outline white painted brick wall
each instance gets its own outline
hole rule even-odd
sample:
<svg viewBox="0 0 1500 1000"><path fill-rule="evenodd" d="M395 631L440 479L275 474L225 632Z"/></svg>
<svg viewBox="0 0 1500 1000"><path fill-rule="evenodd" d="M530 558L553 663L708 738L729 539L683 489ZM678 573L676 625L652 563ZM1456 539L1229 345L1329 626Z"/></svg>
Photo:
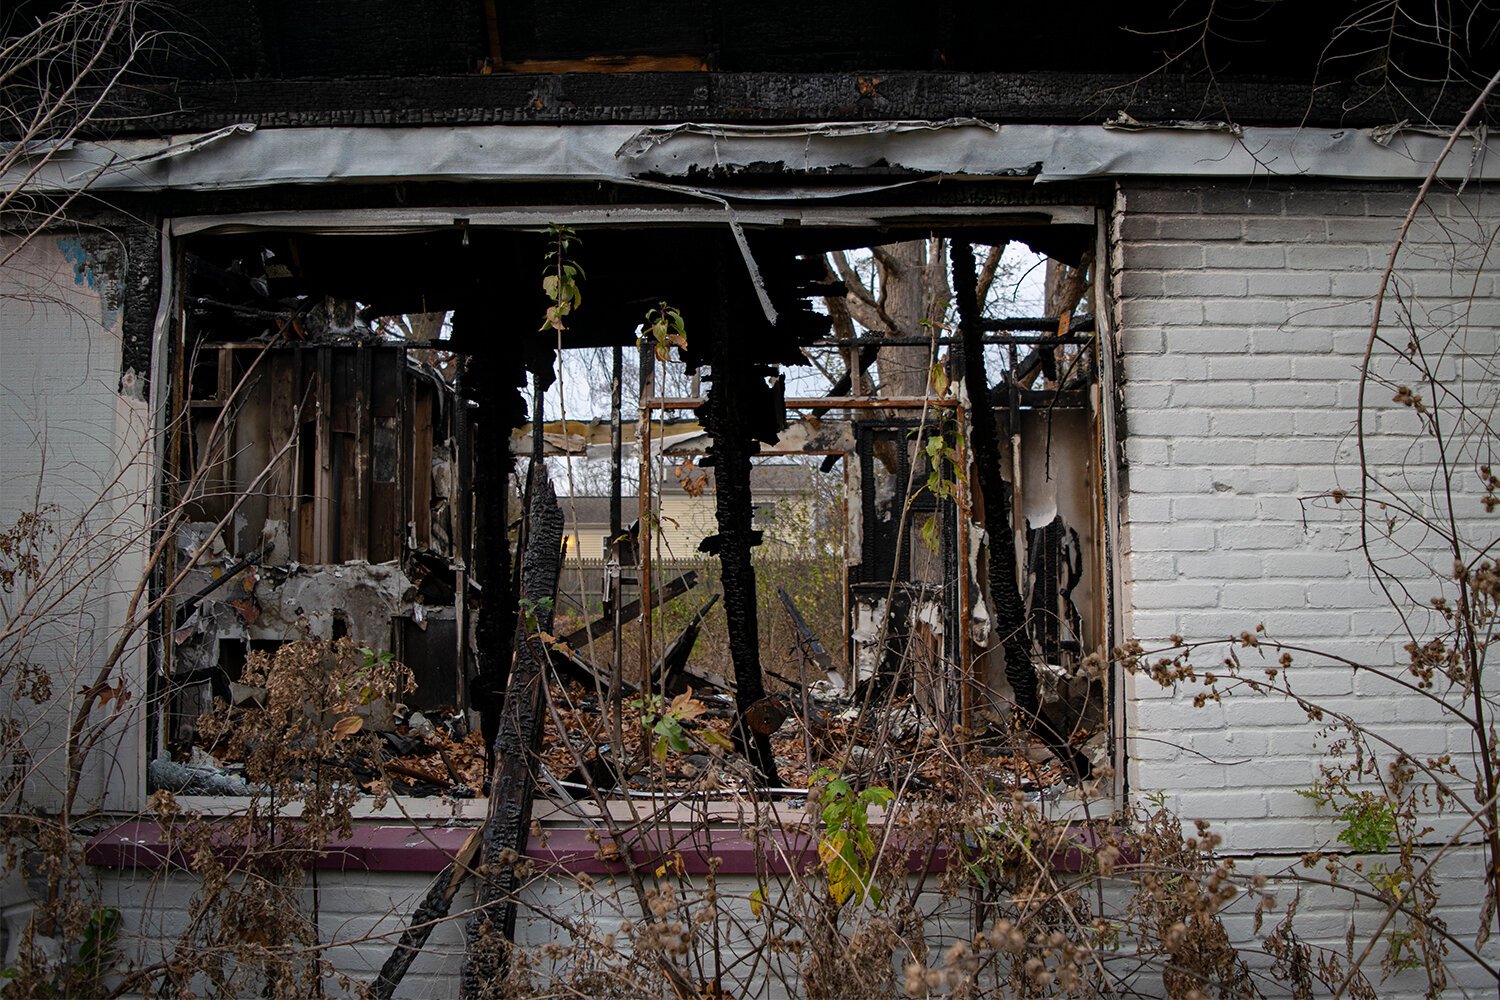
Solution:
<svg viewBox="0 0 1500 1000"><path fill-rule="evenodd" d="M1127 628L1149 646L1175 633L1194 641L1236 634L1263 622L1274 636L1353 657L1402 662L1392 610L1368 580L1352 510L1305 508L1298 498L1358 483L1352 438L1358 368L1373 311L1371 298L1411 195L1403 191L1349 185L1244 183L1221 185L1123 184L1113 213L1113 284L1123 372ZM1126 680L1130 787L1138 794L1161 790L1185 817L1210 819L1229 847L1272 872L1298 854L1334 843L1336 827L1295 790L1312 785L1323 744L1301 710L1285 700L1235 697L1195 710L1191 690L1166 692L1142 677ZM1472 239L1500 224L1500 191L1472 185L1462 198L1438 194L1400 264L1401 280L1420 322L1436 323L1467 315L1471 350L1492 349L1500 330L1489 270L1474 281ZM1299 689L1384 730L1412 752L1471 751L1466 734L1423 699L1403 696L1387 682L1334 667L1294 673ZM1391 391L1373 389L1368 455L1387 471L1434 460L1430 441L1417 440L1413 413L1390 403ZM1300 913L1328 944L1341 942L1351 919L1347 897L1310 895ZM1453 926L1472 928L1479 882L1458 876L1447 881L1443 907ZM1414 979L1384 983L1381 996L1421 995L1423 984ZM1488 977L1459 961L1466 982L1491 986ZM1469 851L1450 870L1479 864Z"/></svg>
<svg viewBox="0 0 1500 1000"><path fill-rule="evenodd" d="M318 889L319 940L338 969L360 986L372 982L429 886L431 876L382 872L321 872ZM525 887L517 917L516 941L530 949L574 943L571 934L553 916L588 925L595 938L618 931L624 919L639 922L638 906L625 880L598 879L595 892L583 892L567 873L540 873ZM120 945L136 960L144 962L159 957L163 941L170 947L189 924L195 881L178 874L104 870L99 877L100 903L120 909L127 932ZM764 932L748 901L760 884L753 875L720 875L716 885L718 907L723 916L718 943L728 968L723 984L735 996L771 1000L795 996L802 956L789 952L766 956L753 965L732 962L730 955L749 953ZM452 918L438 925L394 995L405 1000L433 1000L458 996L464 952L465 908L474 904L470 890L456 899ZM972 939L970 906L962 900L945 899L930 880L917 898L933 960L956 941ZM566 978L576 959L564 956L538 970L542 982L549 971ZM781 884L773 879L768 890L772 906L781 904ZM311 888L300 893L304 913L311 913ZM347 996L333 982L324 982L328 997ZM683 896L694 899L704 890L701 878ZM628 952L628 937L621 931L615 947ZM899 969L907 956L891 956Z"/></svg>
<svg viewBox="0 0 1500 1000"><path fill-rule="evenodd" d="M428 875L323 872L319 884L320 941L339 970L358 984L368 984L390 953L410 911L429 887ZM144 873L106 871L101 876L101 902L121 909L129 935L120 944L140 960L150 960L162 942L172 943L189 923L193 882L180 876L160 878ZM636 918L631 891L599 881L598 892L583 894L566 875L539 876L525 891L516 939L529 948L572 943L571 935L545 913L588 921L595 936L618 930L622 918ZM1315 886L1303 886L1295 927L1305 942L1343 954L1351 921L1358 932L1372 932L1384 913L1380 904ZM455 905L455 917L437 927L395 995L406 1000L428 1000L457 996L464 952L462 906L472 904L466 892ZM956 941L969 939L972 913L964 899L944 899L930 883L916 903L924 918L929 962L941 964L944 951ZM720 877L718 905L725 914L719 947L725 956L749 950L761 931L747 901L758 885L753 876ZM798 995L799 956L772 954L773 972L763 964L734 966L724 981L736 996L773 1000ZM1271 796L1263 799L1239 798L1233 820L1255 824L1269 847L1298 844L1305 830L1301 823L1280 819L1300 798ZM1441 862L1440 876L1449 884L1465 884L1480 875L1482 861L1475 850L1452 854ZM1253 940L1253 900L1241 895L1222 911L1226 926L1235 940ZM1380 997L1422 997L1425 979L1414 970L1378 983ZM1276 877L1292 866L1283 858L1263 855L1239 860L1242 875ZM1454 955L1451 968L1454 985L1481 988L1494 985L1472 963ZM1478 916L1475 906L1448 914L1450 930L1472 940ZM1185 807L1224 798L1222 787L1183 790L1180 799ZM1126 905L1128 886L1106 883L1104 898L1107 911ZM1263 934L1279 922L1292 891L1278 892L1279 908L1268 915ZM1159 983L1159 973L1148 971L1133 984L1146 995ZM551 968L566 978L575 959L562 956ZM1243 954L1253 969L1264 969L1268 961L1251 950ZM329 981L324 985L328 996L346 996ZM303 890L304 912L311 912L311 891ZM1261 986L1268 997L1280 996L1267 980ZM908 958L898 953L891 958L898 970ZM775 905L781 892L773 880L770 898ZM624 933L617 935L618 947L628 947Z"/></svg>

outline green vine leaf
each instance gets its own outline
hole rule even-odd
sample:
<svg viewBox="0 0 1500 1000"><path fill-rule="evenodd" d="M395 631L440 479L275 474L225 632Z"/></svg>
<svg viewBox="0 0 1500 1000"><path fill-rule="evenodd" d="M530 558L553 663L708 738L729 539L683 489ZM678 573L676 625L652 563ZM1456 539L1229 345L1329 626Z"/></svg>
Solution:
<svg viewBox="0 0 1500 1000"><path fill-rule="evenodd" d="M643 342L653 343L656 357L662 361L668 360L671 348L676 347L680 350L686 350L688 346L687 334L683 317L679 310L662 300L657 307L648 311L645 318Z"/></svg>

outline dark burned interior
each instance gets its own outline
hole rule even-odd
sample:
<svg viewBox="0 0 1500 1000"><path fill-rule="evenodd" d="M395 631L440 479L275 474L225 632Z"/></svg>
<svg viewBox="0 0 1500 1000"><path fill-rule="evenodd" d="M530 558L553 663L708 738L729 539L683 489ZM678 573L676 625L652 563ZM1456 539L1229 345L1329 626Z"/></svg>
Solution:
<svg viewBox="0 0 1500 1000"><path fill-rule="evenodd" d="M996 778L1032 790L1078 786L1107 758L1107 685L1089 654L1108 641L1099 378L1092 313L1093 228L1014 215L990 224L899 228L748 229L686 225L539 231L472 226L400 234L208 233L183 239L182 317L174 363L168 494L190 504L156 704L165 754L151 769L155 784L187 792L235 792L234 764L199 743L195 720L217 700L253 712L261 692L243 682L246 656L298 638L350 639L412 667L417 684L403 702L370 712L369 728L383 733L377 758L349 765L362 782L378 775L410 794L584 797L713 782L745 793L803 787L818 764L941 791L940 767L916 752L927 733L960 731ZM842 634L818 633L784 590L777 610L794 626L797 666L764 662L752 464L769 452L844 471L847 528L836 543L846 578ZM558 593L565 535L542 395L565 368L558 352L613 351L613 368L588 377L621 381L621 359L639 359L637 406L613 405L610 554L604 605L563 615ZM667 417L691 416L703 426L714 530L701 541L715 581L659 564L650 470ZM873 332L850 317L894 308L883 285L873 296L849 261L876 264L917 252L958 304L930 321ZM1045 276L1046 315L997 317L984 304L1006 246L1029 246ZM690 753L656 754L642 733L677 699ZM582 298L550 325L542 276L576 264ZM787 374L812 356L830 384L816 396L788 389ZM869 751L875 732L908 746L904 775ZM651 310L683 316L687 335L653 340ZM709 614L721 614L726 648L694 651Z"/></svg>

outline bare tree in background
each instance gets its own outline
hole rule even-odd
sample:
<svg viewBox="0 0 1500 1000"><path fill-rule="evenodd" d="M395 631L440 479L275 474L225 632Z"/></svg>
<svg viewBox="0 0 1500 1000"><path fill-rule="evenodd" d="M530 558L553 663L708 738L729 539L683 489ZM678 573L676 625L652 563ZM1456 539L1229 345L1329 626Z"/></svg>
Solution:
<svg viewBox="0 0 1500 1000"><path fill-rule="evenodd" d="M871 248L870 275L860 274L843 251L831 255L834 266L850 292L845 299L829 299L829 308L840 339L855 340L853 322L880 339L921 336L944 321L951 298L942 239L934 238ZM928 374L927 351L920 347L887 346L878 352L879 394L884 396L918 398L925 394Z"/></svg>

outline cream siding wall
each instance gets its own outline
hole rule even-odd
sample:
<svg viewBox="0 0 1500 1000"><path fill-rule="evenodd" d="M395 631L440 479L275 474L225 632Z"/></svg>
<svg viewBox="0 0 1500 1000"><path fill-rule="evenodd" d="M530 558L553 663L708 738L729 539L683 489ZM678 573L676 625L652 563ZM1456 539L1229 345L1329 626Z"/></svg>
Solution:
<svg viewBox="0 0 1500 1000"><path fill-rule="evenodd" d="M50 532L40 540L43 588L29 595L23 580L3 599L12 652L51 675L52 698L41 705L14 701L16 684L0 685L0 714L25 720L31 760L20 803L9 807L53 808L62 801L69 764L63 743L79 688L95 682L128 617L128 599L141 579L146 542L144 500L150 480L149 412L132 377L120 393L121 327L117 276L124 270L123 252L112 247L106 263L73 234L48 233L30 240L0 270L0 531L10 530L24 512L40 513ZM124 636L124 651L107 680L124 683L133 700L118 721L104 725L99 745L84 767L76 806L136 807L141 799L144 743L137 709L145 702L145 629ZM0 259L16 246L0 239Z"/></svg>

